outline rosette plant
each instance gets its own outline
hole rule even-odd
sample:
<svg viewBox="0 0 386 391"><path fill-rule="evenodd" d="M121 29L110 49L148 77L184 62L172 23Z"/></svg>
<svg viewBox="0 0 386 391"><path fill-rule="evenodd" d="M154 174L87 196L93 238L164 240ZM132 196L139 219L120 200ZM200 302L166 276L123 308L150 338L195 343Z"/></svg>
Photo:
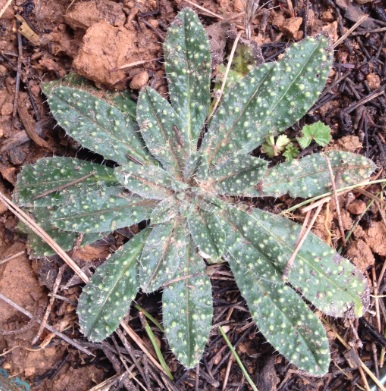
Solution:
<svg viewBox="0 0 386 391"><path fill-rule="evenodd" d="M307 198L331 191L327 157L341 186L353 184L369 175L375 167L372 162L358 155L338 151L310 155L301 159L268 167L268 161L254 155L267 136L279 134L303 117L317 99L325 84L332 63L332 51L326 37L308 38L291 46L279 61L268 63L254 69L229 90L211 119L207 120L210 106L211 58L207 36L196 14L191 9L183 9L170 27L164 45L164 53L170 100L163 98L153 89L146 87L140 92L135 113L132 101L122 95L104 100L82 89L56 84L44 86L52 113L61 127L84 147L116 164L104 165L69 157L43 158L33 165L25 166L19 175L15 198L62 247L70 250L79 232L83 234L83 243L90 243L116 229L146 221L146 227L129 240L98 268L79 298L78 313L81 330L91 341L101 341L113 333L128 310L139 289L146 293L162 288L162 318L169 346L182 364L189 368L199 363L212 326L212 294L210 277L205 272L207 264L228 262L237 284L260 331L274 348L299 368L314 375L322 375L328 371L330 357L328 340L322 323L308 303L330 316L361 316L366 309L368 296L365 278L348 260L343 258L316 236L310 233L296 256L287 278L283 280L283 272L297 242L301 226L285 218L250 206L256 197L284 195ZM30 249L36 256L49 255L48 249L37 237L30 235Z"/></svg>

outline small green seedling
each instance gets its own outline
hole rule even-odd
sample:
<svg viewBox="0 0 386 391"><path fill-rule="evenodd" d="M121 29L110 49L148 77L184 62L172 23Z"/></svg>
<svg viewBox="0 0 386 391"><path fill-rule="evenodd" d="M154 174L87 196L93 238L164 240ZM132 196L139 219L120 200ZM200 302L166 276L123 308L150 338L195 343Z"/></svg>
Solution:
<svg viewBox="0 0 386 391"><path fill-rule="evenodd" d="M339 317L360 317L367 308L369 296L365 278L355 267L313 234L309 234L296 256L287 281L283 281L283 271L297 243L301 227L282 217L244 204L241 199L289 194L293 197L312 197L330 191L329 162L340 187L365 179L375 168L372 162L361 156L344 152L317 154L268 168L268 161L250 154L269 136L275 136L302 118L317 99L325 84L332 60L332 49L324 37L308 38L291 46L280 61L262 65L234 84L225 96L211 120L206 124L210 102L211 60L208 39L196 14L191 9L183 9L169 29L164 45L165 66L169 85L170 103L151 88L144 88L139 95L134 119L131 103L123 96L103 100L83 90L54 84L44 87L51 110L61 128L82 145L116 164L102 165L73 158L57 157L40 159L36 164L24 167L18 177L15 200L33 214L38 223L67 250L71 249L79 232L84 234L83 243L90 243L116 229L147 221L147 226L115 252L95 273L79 299L78 312L81 330L91 341L101 341L113 333L139 290L148 293L162 288L163 326L171 349L182 364L190 368L199 362L208 339L212 324L212 294L210 278L205 271L207 265L227 261L239 288L260 331L277 351L302 370L314 375L322 375L328 371L330 356L328 340L322 323L306 302L310 303L327 315ZM35 255L50 255L49 251L39 239L30 235L30 248Z"/></svg>

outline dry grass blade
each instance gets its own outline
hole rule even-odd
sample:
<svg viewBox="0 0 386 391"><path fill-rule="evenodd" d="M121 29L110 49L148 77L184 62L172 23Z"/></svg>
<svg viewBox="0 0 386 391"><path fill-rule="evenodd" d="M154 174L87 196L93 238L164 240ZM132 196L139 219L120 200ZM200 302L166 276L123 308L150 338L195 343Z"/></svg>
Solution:
<svg viewBox="0 0 386 391"><path fill-rule="evenodd" d="M225 87L228 77L229 72L231 67L234 55L240 38L241 38L242 32L239 32L233 44L228 63L226 69L221 87L214 105L212 110L210 114L207 119L208 124L210 120L214 114L221 100Z"/></svg>
<svg viewBox="0 0 386 391"><path fill-rule="evenodd" d="M377 378L356 354L355 360L356 359L362 370L367 373L379 389L381 391L386 391L386 388L381 384ZM336 337L342 344L346 349L350 350L352 349L344 339L340 335L334 327L334 326L324 319L322 319L323 323L329 327Z"/></svg>
<svg viewBox="0 0 386 391"><path fill-rule="evenodd" d="M288 261L283 273L282 277L284 281L288 281L288 276L294 261L295 261L296 256L308 235L316 219L320 212L323 205L324 204L318 205L317 209L314 214L312 218L310 223L304 231L304 228L308 221L310 211L306 217L305 222L299 235L298 241L296 246L289 260Z"/></svg>
<svg viewBox="0 0 386 391"><path fill-rule="evenodd" d="M26 251L22 251L20 252L19 252L11 256L5 258L1 260L0 261L0 265L8 262L24 254L25 252Z"/></svg>
<svg viewBox="0 0 386 391"><path fill-rule="evenodd" d="M338 223L342 241L345 248L346 244L346 240L344 232L343 224L341 215L339 199L338 198L335 180L333 172L329 158L326 155L326 159L328 168L330 175L332 188L333 190L333 194L336 206L336 210L338 219Z"/></svg>
<svg viewBox="0 0 386 391"><path fill-rule="evenodd" d="M67 254L45 231L39 227L39 225L1 192L0 193L0 200L6 205L9 210L25 224L37 235L46 242L81 279L85 283L89 283L89 278ZM160 370L167 376L162 367L152 355L142 342L139 336L127 325L122 320L121 325L124 329L137 344L142 351L146 354L156 367ZM48 328L47 324L46 328Z"/></svg>
<svg viewBox="0 0 386 391"><path fill-rule="evenodd" d="M37 235L43 240L62 258L64 262L68 264L71 268L85 283L89 282L89 278L79 267L67 254L45 231L29 216L10 200L0 191L0 199L13 214L17 217Z"/></svg>
<svg viewBox="0 0 386 391"><path fill-rule="evenodd" d="M79 350L87 354L88 355L94 355L90 351L81 345L71 339L65 335L58 331L53 327L47 324L46 323L45 328L59 337ZM31 319L33 318L33 315L29 312L15 303L7 297L0 293L0 299L7 303L25 315ZM36 322L40 324L42 320L38 319L35 319Z"/></svg>

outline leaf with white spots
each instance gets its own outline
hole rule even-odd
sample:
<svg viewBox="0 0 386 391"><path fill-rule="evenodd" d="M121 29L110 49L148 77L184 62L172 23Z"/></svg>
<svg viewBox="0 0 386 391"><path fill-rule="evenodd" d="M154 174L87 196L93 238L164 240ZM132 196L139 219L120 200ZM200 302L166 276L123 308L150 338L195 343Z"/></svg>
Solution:
<svg viewBox="0 0 386 391"><path fill-rule="evenodd" d="M171 102L176 111L180 116L183 122L180 131L189 141L190 147L195 150L201 132L207 115L210 103L210 94L211 60L208 38L195 12L187 8L179 12L176 18L170 27L164 43L165 67L167 76Z"/></svg>
<svg viewBox="0 0 386 391"><path fill-rule="evenodd" d="M315 235L310 232L297 254L287 279L294 288L298 289L305 298L326 314L337 317L347 316L351 314L361 317L368 307L369 299L367 281L357 268L346 259L342 257ZM301 226L292 222L286 218L256 209L249 214L237 208L227 208L228 223L240 232L246 246L250 244L256 248L264 261L255 260L259 269L259 277L274 282L283 275L284 270L296 246ZM243 263L248 273L248 263L244 258ZM273 267L272 272L265 268L269 267Z"/></svg>
<svg viewBox="0 0 386 391"><path fill-rule="evenodd" d="M77 312L79 317L79 322L82 333L92 341L99 342L103 340L113 333L117 328L121 320L126 314L132 301L135 297L138 290L137 273L137 262L150 229L145 229L136 235L119 249L106 261L96 270L90 281L83 290L79 299Z"/></svg>
<svg viewBox="0 0 386 391"><path fill-rule="evenodd" d="M115 174L118 181L126 188L132 192L146 199L161 200L169 197L175 193L183 190L187 188L186 184L177 180L167 171L158 166L150 165L146 166L142 166L131 163L126 166L115 169Z"/></svg>
<svg viewBox="0 0 386 391"><path fill-rule="evenodd" d="M60 247L66 251L72 250L76 242L80 247L94 242L101 238L102 233L96 233L86 234L81 237L81 242L78 244L79 234L72 232L68 232L57 229L52 222L52 214L55 209L40 207L39 208L25 209L33 218L36 222ZM19 221L18 228L24 233L28 234L27 244L28 246L29 254L32 258L45 257L50 256L55 254L55 251L44 241L30 229Z"/></svg>
<svg viewBox="0 0 386 391"><path fill-rule="evenodd" d="M150 218L152 225L164 223L168 222L176 217L178 213L178 209L179 203L175 195L173 195L167 198L166 198L159 202L152 212Z"/></svg>
<svg viewBox="0 0 386 391"><path fill-rule="evenodd" d="M195 252L194 245L191 243L187 245L182 266L181 280L172 283L164 287L162 300L163 322L167 339L172 350L176 357L185 367L190 368L196 366L199 362L209 337L213 317L212 292L210 280L204 271L204 262Z"/></svg>
<svg viewBox="0 0 386 391"><path fill-rule="evenodd" d="M298 294L289 287L278 281L274 284L259 277L260 269L259 264L253 260L260 255L252 246L238 243L238 249L232 248L230 251L232 255L229 259L229 263L237 284L242 295L245 299L252 316L260 331L272 346L300 369L317 376L321 376L328 372L330 360L330 354L328 340L323 326L316 315L312 312ZM246 257L248 261L248 267L245 267Z"/></svg>
<svg viewBox="0 0 386 391"><path fill-rule="evenodd" d="M108 232L140 222L149 218L152 210L156 204L156 201L150 200L145 200L135 195L127 193L122 187L110 187L92 191L79 192L77 196L67 202L53 213L52 223L58 228L67 231L90 233L93 232Z"/></svg>
<svg viewBox="0 0 386 391"><path fill-rule="evenodd" d="M167 100L163 98L153 89L147 87L141 91L138 101L137 108L137 117L141 134L151 154L160 162L164 169L180 180L183 176L185 163L190 156L195 152L196 147L191 145L186 133L183 130L183 123L181 119Z"/></svg>
<svg viewBox="0 0 386 391"><path fill-rule="evenodd" d="M69 72L63 79L54 81L41 83L42 92L47 96L50 96L52 90L63 86L65 87L69 87L86 92L96 97L104 100L108 103L116 107L126 116L130 116L135 123L136 121L136 103L131 98L129 90L114 92L97 88L95 86L93 82L75 73Z"/></svg>
<svg viewBox="0 0 386 391"><path fill-rule="evenodd" d="M64 203L67 198L76 196L77 192L84 191L88 189L95 189L99 187L117 185L118 181L115 177L113 169L105 166L74 158L58 157L40 159L34 164L24 166L18 176L17 186L13 195L14 199L19 205L26 206L55 206Z"/></svg>
<svg viewBox="0 0 386 391"><path fill-rule="evenodd" d="M255 193L254 186L265 177L267 169L267 163L265 160L250 156L245 155L243 156L236 156L230 158L223 163L219 164L206 174L207 177L199 185L204 188L213 188L217 194L233 196L250 196L250 193Z"/></svg>
<svg viewBox="0 0 386 391"><path fill-rule="evenodd" d="M159 289L163 284L168 283L174 279L179 277L183 274L184 261L186 257L187 245L189 238L185 220L180 217L170 222L155 225L145 244L139 263L138 269L140 285L144 292L149 293Z"/></svg>
<svg viewBox="0 0 386 391"><path fill-rule="evenodd" d="M272 196L277 197L287 193L292 197L301 197L305 198L312 197L328 192L332 191L331 178L328 166L327 159L329 159L333 173L336 186L338 188L349 186L361 182L365 178L369 177L376 167L372 161L360 155L341 151L332 151L325 153L319 153L307 156L299 160L295 160L279 164L270 169L258 185L258 189L250 189L247 193L253 196Z"/></svg>
<svg viewBox="0 0 386 391"><path fill-rule="evenodd" d="M101 155L108 159L124 165L132 160L145 164L154 161L146 149L137 131L137 126L130 116L126 116L114 106L88 93L75 88L63 87L59 87L51 90L48 96L48 101L51 111L58 123L67 133L84 147Z"/></svg>
<svg viewBox="0 0 386 391"><path fill-rule="evenodd" d="M225 222L221 218L217 210L212 207L212 213L199 208L188 214L187 220L190 233L195 244L199 250L199 254L210 263L222 262L221 256L222 256L227 243L226 238L226 234L223 227Z"/></svg>
<svg viewBox="0 0 386 391"><path fill-rule="evenodd" d="M317 99L325 84L332 62L332 51L326 38L322 37L317 39L309 37L304 40L291 46L281 60L276 63L267 63L253 70L231 89L216 112L210 124L208 132L205 136L202 147L203 153L208 155L210 165L215 165L224 161L231 155L242 154L247 154L263 143L267 134L275 135L283 131L304 116Z"/></svg>
<svg viewBox="0 0 386 391"><path fill-rule="evenodd" d="M264 250L265 239L257 233L256 241L252 243L246 229L238 226L239 221L243 216L241 211L236 211L229 216L232 221L227 228L229 237L226 257L233 273L237 284L260 331L273 346L277 350L302 370L319 376L327 373L330 360L329 344L324 329L318 318L295 291L284 284L280 272L271 259L272 254ZM257 231L251 230L251 236Z"/></svg>

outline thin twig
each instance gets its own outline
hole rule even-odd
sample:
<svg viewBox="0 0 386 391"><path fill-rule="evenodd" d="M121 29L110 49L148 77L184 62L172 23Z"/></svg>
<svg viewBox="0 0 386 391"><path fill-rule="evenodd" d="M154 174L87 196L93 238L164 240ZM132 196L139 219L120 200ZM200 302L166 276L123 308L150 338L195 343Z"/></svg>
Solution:
<svg viewBox="0 0 386 391"><path fill-rule="evenodd" d="M59 337L79 350L89 355L94 355L89 350L68 337L55 329L55 328L47 324L46 323L45 328ZM33 318L33 315L29 312L17 304L12 301L12 300L0 293L0 299L7 303L25 315L31 319ZM35 319L37 323L41 323L41 319Z"/></svg>
<svg viewBox="0 0 386 391"><path fill-rule="evenodd" d="M36 344L40 337L47 323L49 315L52 309L55 300L55 296L52 296L51 295L49 303L47 307L38 331L31 343L32 345ZM52 291L53 295L55 295L57 292L61 282L65 269L68 265L64 264L59 268L54 284Z"/></svg>
<svg viewBox="0 0 386 391"><path fill-rule="evenodd" d="M146 355L155 366L167 376L169 375L164 371L164 370L160 364L158 362L153 356L151 352L143 343L141 339L130 326L123 321L121 321L120 325L134 341L138 346Z"/></svg>
<svg viewBox="0 0 386 391"><path fill-rule="evenodd" d="M66 253L36 222L23 211L14 203L10 200L0 191L0 199L14 215L20 219L23 223L33 230L36 235L37 235L44 241L61 257L63 261L67 263L73 270L85 283L89 282L89 278L80 268Z"/></svg>
<svg viewBox="0 0 386 391"><path fill-rule="evenodd" d="M295 248L290 258L287 263L286 267L284 269L282 279L287 282L289 273L297 255L300 249L308 235L316 219L320 212L323 205L319 205L312 218L310 223L307 228L304 232L302 236L299 235L299 238Z"/></svg>
<svg viewBox="0 0 386 391"><path fill-rule="evenodd" d="M316 196L301 202L285 210L284 210L279 214L284 215L304 206L321 199L331 196L334 192L328 192L317 196ZM358 183L354 185L347 186L339 189L337 189L337 193L341 195L351 190L364 186L368 186L374 184L382 183L386 183L386 179L382 179L378 180L368 181Z"/></svg>
<svg viewBox="0 0 386 391"><path fill-rule="evenodd" d="M218 93L214 106L210 114L207 119L207 123L209 123L217 108L219 104L223 94L227 80L228 76L230 70L237 45L240 38L242 34L241 30L237 35L235 40L231 51L226 69L221 87L219 92Z"/></svg>
<svg viewBox="0 0 386 391"><path fill-rule="evenodd" d="M0 261L0 265L8 262L24 254L25 252L26 251L22 251L20 252L19 252L11 256L5 258L1 260Z"/></svg>
<svg viewBox="0 0 386 391"><path fill-rule="evenodd" d="M17 112L19 95L20 85L22 61L22 41L21 34L18 29L17 33L18 51L17 69L15 85L15 93L13 106L12 121L12 127L13 127ZM18 27L19 26L18 22L16 22Z"/></svg>
<svg viewBox="0 0 386 391"><path fill-rule="evenodd" d="M328 156L325 156L331 180L331 181L333 192L334 199L336 204L336 208L339 228L343 244L343 246L346 246L346 241L342 220L340 208L335 181L335 179L331 165Z"/></svg>
<svg viewBox="0 0 386 391"><path fill-rule="evenodd" d="M0 14L0 19L4 13L11 4L13 0L8 0L2 8L1 7Z"/></svg>
<svg viewBox="0 0 386 391"><path fill-rule="evenodd" d="M163 58L161 57L156 57L158 58L153 58L146 60L142 60L130 63L125 64L115 68L111 69L112 72L116 71L130 68L145 64L151 62L159 61Z"/></svg>
<svg viewBox="0 0 386 391"><path fill-rule="evenodd" d="M340 38L334 43L333 47L334 49L344 41L351 33L365 21L368 17L368 15L363 15L352 27L343 34L341 38Z"/></svg>
<svg viewBox="0 0 386 391"><path fill-rule="evenodd" d="M345 109L344 108L344 112L348 114L355 110L358 107L367 103L381 95L384 95L385 93L384 88L386 87L382 86L381 85L380 89L375 91L369 95L362 99L354 103Z"/></svg>
<svg viewBox="0 0 386 391"><path fill-rule="evenodd" d="M386 389L380 382L376 377L370 370L363 362L354 350L354 352L356 355L356 359L361 368L368 374L378 388L382 391L386 391ZM337 331L333 325L323 318L322 319L323 323L324 323L331 329L336 337L342 344L345 348L349 350L353 350L353 349L341 336Z"/></svg>

